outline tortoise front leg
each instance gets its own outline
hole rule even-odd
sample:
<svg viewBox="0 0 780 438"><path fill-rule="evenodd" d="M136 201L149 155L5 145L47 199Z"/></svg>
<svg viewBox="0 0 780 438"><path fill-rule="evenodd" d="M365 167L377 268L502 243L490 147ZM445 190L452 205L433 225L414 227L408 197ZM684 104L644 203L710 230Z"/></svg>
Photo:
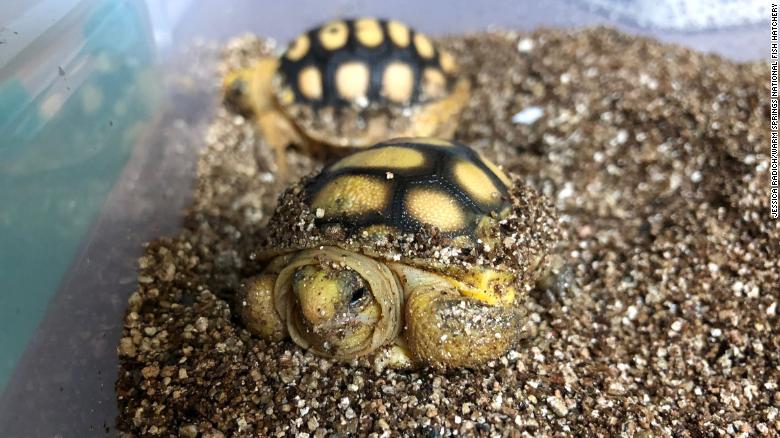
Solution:
<svg viewBox="0 0 780 438"><path fill-rule="evenodd" d="M474 298L465 297L445 281L429 281L415 286L407 298L405 319L406 323L405 338L410 350L418 361L438 368L453 367L468 367L481 365L508 351L520 337L522 323L525 315L521 308L513 306L491 305Z"/></svg>
<svg viewBox="0 0 780 438"><path fill-rule="evenodd" d="M292 123L285 115L278 111L274 110L260 112L256 118L261 133L265 142L273 152L277 171L278 179L279 183L286 183L289 173L286 152L288 146L294 144L301 145L305 143Z"/></svg>
<svg viewBox="0 0 780 438"><path fill-rule="evenodd" d="M267 273L252 277L243 283L236 297L236 307L242 320L249 331L268 341L279 341L288 337L287 327L277 313L274 307L273 297L274 285L277 275Z"/></svg>

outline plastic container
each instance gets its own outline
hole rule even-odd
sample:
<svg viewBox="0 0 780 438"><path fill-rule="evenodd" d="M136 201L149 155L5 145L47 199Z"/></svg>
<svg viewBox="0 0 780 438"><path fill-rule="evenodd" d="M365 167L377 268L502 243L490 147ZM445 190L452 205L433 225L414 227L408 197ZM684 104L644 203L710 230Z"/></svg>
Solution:
<svg viewBox="0 0 780 438"><path fill-rule="evenodd" d="M335 16L375 15L400 19L430 34L441 34L483 30L491 26L527 31L540 26L573 27L608 24L629 32L649 35L738 60L768 58L768 28L755 22L755 11L739 22L725 20L687 30L679 19L672 26L659 25L657 20L637 20L636 5L644 14L676 2L574 1L525 2L502 0L486 3L461 0L360 2L354 1L321 2L309 0L290 5L283 2L164 0L141 1L81 0L43 0L26 4L0 6L0 92L0 392L0 436L91 436L110 432L116 415L114 386L117 364L116 349L127 297L134 290L135 264L145 240L175 232L182 209L189 200L197 151L203 133L188 128L208 120L216 103L216 79L205 70L203 83L176 83L176 72L191 65L213 65L213 53L197 59L182 51L197 39L222 41L247 31L285 41L304 29ZM658 17L669 11L656 10Z"/></svg>

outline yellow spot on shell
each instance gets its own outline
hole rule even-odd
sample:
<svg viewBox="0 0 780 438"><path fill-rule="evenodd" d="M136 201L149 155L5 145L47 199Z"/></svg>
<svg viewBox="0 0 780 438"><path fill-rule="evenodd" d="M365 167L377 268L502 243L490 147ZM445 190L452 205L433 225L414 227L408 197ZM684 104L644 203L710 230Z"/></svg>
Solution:
<svg viewBox="0 0 780 438"><path fill-rule="evenodd" d="M486 158L481 154L479 154L480 158L489 169L509 188L512 184L511 179L497 166L491 161Z"/></svg>
<svg viewBox="0 0 780 438"><path fill-rule="evenodd" d="M356 100L360 98L365 97L369 86L370 73L367 65L362 62L347 62L338 67L335 76L335 85L341 97L348 100Z"/></svg>
<svg viewBox="0 0 780 438"><path fill-rule="evenodd" d="M387 65L383 73L382 86L382 90L384 95L391 100L400 103L406 103L411 99L413 91L414 81L414 74L412 69L407 63L395 61Z"/></svg>
<svg viewBox="0 0 780 438"><path fill-rule="evenodd" d="M422 90L426 97L434 99L440 98L446 95L447 87L446 79L442 72L436 68L428 67L424 70L423 75Z"/></svg>
<svg viewBox="0 0 780 438"><path fill-rule="evenodd" d="M452 74L457 72L458 67L456 62L453 56L449 52L445 51L440 51L439 61L442 68L446 73Z"/></svg>
<svg viewBox="0 0 780 438"><path fill-rule="evenodd" d="M416 33L414 37L414 43L417 51L421 57L429 59L433 57L434 53L434 49L430 39L423 34Z"/></svg>
<svg viewBox="0 0 780 438"><path fill-rule="evenodd" d="M447 194L427 189L417 188L411 190L408 194L405 202L407 210L414 218L422 223L437 227L440 230L446 232L461 229L465 224L465 217L464 213L456 199Z"/></svg>
<svg viewBox="0 0 780 438"><path fill-rule="evenodd" d="M397 21L393 20L387 23L387 27L389 36L393 43L402 48L404 48L408 46L410 39L410 35L409 28L405 25Z"/></svg>
<svg viewBox="0 0 780 438"><path fill-rule="evenodd" d="M322 77L319 69L314 66L308 66L301 70L298 79L298 86L302 94L309 99L318 99L322 97Z"/></svg>
<svg viewBox="0 0 780 438"><path fill-rule="evenodd" d="M324 210L324 217L331 217L346 214L351 215L383 210L387 205L389 198L390 186L383 181L365 176L359 175L345 175L337 178L325 185L315 196L311 206L315 210L320 208Z"/></svg>
<svg viewBox="0 0 780 438"><path fill-rule="evenodd" d="M349 32L346 23L342 21L334 21L323 26L320 30L318 35L322 46L328 50L335 50L344 46L347 41Z"/></svg>
<svg viewBox="0 0 780 438"><path fill-rule="evenodd" d="M357 39L360 43L367 47L375 47L381 44L384 38L381 26L377 20L372 18L365 18L356 21L354 25Z"/></svg>
<svg viewBox="0 0 780 438"><path fill-rule="evenodd" d="M310 46L310 41L308 35L304 34L298 37L287 50L286 56L289 60L294 61L300 60L302 58L307 54Z"/></svg>
<svg viewBox="0 0 780 438"><path fill-rule="evenodd" d="M474 198L486 203L497 203L499 200L499 190L487 174L474 164L469 162L460 160L453 166L453 172L455 179L459 184L461 188Z"/></svg>
<svg viewBox="0 0 780 438"><path fill-rule="evenodd" d="M389 146L359 152L349 155L333 165L330 170L334 171L348 167L371 168L385 168L389 170L407 169L421 166L425 162L425 158L421 152L410 148L397 146Z"/></svg>

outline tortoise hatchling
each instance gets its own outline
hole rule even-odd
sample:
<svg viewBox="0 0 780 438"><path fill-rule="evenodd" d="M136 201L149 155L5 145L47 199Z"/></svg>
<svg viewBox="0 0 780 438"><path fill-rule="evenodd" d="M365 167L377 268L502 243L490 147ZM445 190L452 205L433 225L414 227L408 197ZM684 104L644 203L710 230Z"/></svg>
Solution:
<svg viewBox="0 0 780 438"><path fill-rule="evenodd" d="M430 136L450 138L455 131L459 115L469 96L469 80L458 76L458 67L452 55L433 44L429 38L396 21L363 18L352 20L336 20L308 31L297 37L281 56L263 58L249 67L228 73L225 78L224 92L226 103L242 112L253 115L266 141L276 152L278 165L285 166L283 151L290 144L296 144L308 150L320 145L335 148L363 148L388 138L404 136Z"/></svg>
<svg viewBox="0 0 780 438"><path fill-rule="evenodd" d="M245 281L238 294L237 308L248 330L268 340L290 339L320 355L346 360L368 355L376 368L429 365L440 368L478 365L504 354L520 337L525 319L524 301L528 291L547 270L549 255L558 237L557 218L546 198L509 176L469 147L443 140L402 138L384 142L340 159L315 176L304 179L286 190L266 230L266 242L254 255L266 264L260 274Z"/></svg>

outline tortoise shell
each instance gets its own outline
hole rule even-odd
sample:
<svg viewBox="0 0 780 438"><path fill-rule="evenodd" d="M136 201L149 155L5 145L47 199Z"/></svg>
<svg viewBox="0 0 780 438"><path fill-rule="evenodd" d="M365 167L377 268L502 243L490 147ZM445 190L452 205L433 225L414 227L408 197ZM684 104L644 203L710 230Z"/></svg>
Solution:
<svg viewBox="0 0 780 438"><path fill-rule="evenodd" d="M507 201L509 178L494 165L481 157L473 150L458 143L429 139L399 139L385 142L346 157L332 164L311 181L306 190L309 207L316 212L319 226L324 227L335 224L354 234L384 232L420 233L425 227L434 228L445 236L468 236L473 234L481 219L493 212L498 214L508 206Z"/></svg>
<svg viewBox="0 0 780 438"><path fill-rule="evenodd" d="M333 21L299 35L280 57L272 89L279 106L308 137L330 145L346 147L366 147L386 138L406 136L433 136L450 137L456 126L457 117L467 101L470 87L467 79L458 76L458 65L450 53L439 48L426 36L397 21L363 18Z"/></svg>
<svg viewBox="0 0 780 438"><path fill-rule="evenodd" d="M429 38L399 22L368 18L353 20L337 20L308 31L297 37L280 58L278 73L282 102L300 102L319 107L338 107L348 105L368 106L373 103L407 106L442 98L451 90L455 83L456 65L452 55L436 48Z"/></svg>
<svg viewBox="0 0 780 438"><path fill-rule="evenodd" d="M332 246L380 258L448 272L463 269L470 271L477 265L512 271L522 276L531 272L557 239L557 219L553 208L543 196L517 179L512 180L495 165L472 149L459 143L429 138L399 138L380 143L339 159L315 175L303 179L286 190L263 232L265 240L255 253L256 259L263 260L305 249Z"/></svg>

